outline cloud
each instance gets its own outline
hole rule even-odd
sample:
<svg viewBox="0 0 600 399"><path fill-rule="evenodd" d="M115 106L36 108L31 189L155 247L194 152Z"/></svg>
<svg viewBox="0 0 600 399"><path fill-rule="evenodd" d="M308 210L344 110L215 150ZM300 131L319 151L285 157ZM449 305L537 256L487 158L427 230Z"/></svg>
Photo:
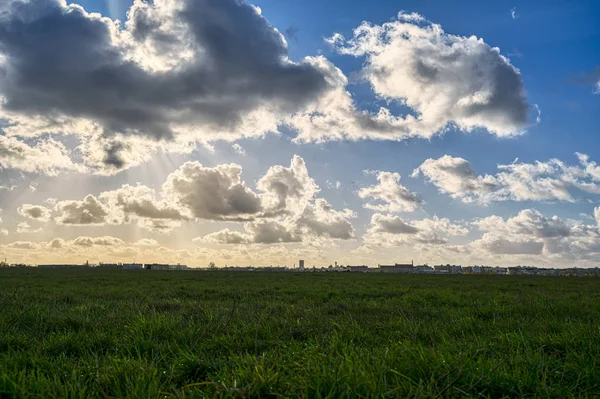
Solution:
<svg viewBox="0 0 600 399"><path fill-rule="evenodd" d="M513 20L518 18L519 16L516 11L516 7L514 7L510 10L511 16L511 17Z"/></svg>
<svg viewBox="0 0 600 399"><path fill-rule="evenodd" d="M70 152L63 144L52 139L46 139L36 140L30 145L13 137L8 137L0 134L0 169L17 169L27 173L43 174L53 176L66 172L85 172L85 167L74 163L69 156Z"/></svg>
<svg viewBox="0 0 600 399"><path fill-rule="evenodd" d="M32 219L40 221L49 221L51 216L51 210L43 206L39 206L28 204L24 204L18 208L18 212L21 216Z"/></svg>
<svg viewBox="0 0 600 399"><path fill-rule="evenodd" d="M236 153L237 153L240 155L246 155L245 149L239 144L238 143L234 143L232 146L232 147Z"/></svg>
<svg viewBox="0 0 600 399"><path fill-rule="evenodd" d="M517 255L540 255L544 247L544 243L529 239L523 239L519 241L506 239L506 238L490 234L485 234L482 238L474 243L473 246L477 247L489 253L494 254Z"/></svg>
<svg viewBox="0 0 600 399"><path fill-rule="evenodd" d="M172 199L177 205L184 209L188 209L193 217L201 219L218 220L247 220L252 219L262 211L261 199L258 195L244 185L241 179L242 167L236 164L223 164L209 169L198 162L187 162L169 176L163 187L164 196Z"/></svg>
<svg viewBox="0 0 600 399"><path fill-rule="evenodd" d="M390 247L404 245L414 245L418 244L437 245L447 244L448 240L447 237L462 236L468 234L468 229L462 225L454 223L446 218L439 218L436 216L430 219L424 219L409 222L398 216L376 213L371 218L371 222L367 231L363 238L364 243L371 246L377 246Z"/></svg>
<svg viewBox="0 0 600 399"><path fill-rule="evenodd" d="M176 208L174 205L163 199L159 200L154 189L141 185L132 186L127 184L116 190L104 192L100 194L99 198L113 211L117 210L123 214L122 218L127 221L132 217L161 220L161 219L172 220L186 220L190 218L183 214L181 210Z"/></svg>
<svg viewBox="0 0 600 399"><path fill-rule="evenodd" d="M424 202L417 194L410 191L399 183L401 178L400 174L396 173L379 171L377 175L378 184L376 185L360 189L358 193L359 197L363 199L372 199L376 201L383 202L383 204L368 203L363 206L366 208L381 212L388 212L392 213L399 212L412 212Z"/></svg>
<svg viewBox="0 0 600 399"><path fill-rule="evenodd" d="M484 204L495 201L575 201L572 195L572 190L577 190L592 194L600 194L600 167L586 155L577 153L579 165L574 166L568 165L557 159L552 159L546 162L537 161L533 163L520 163L516 160L512 164L498 165L499 172L494 175L480 175L476 173L469 162L463 158L446 155L437 159L428 159L415 169L411 176L416 177L423 175L425 179L437 187L440 192L447 194L466 203L476 202Z"/></svg>
<svg viewBox="0 0 600 399"><path fill-rule="evenodd" d="M251 235L258 237L249 241L268 241L270 236L282 230L275 219L285 219L285 228L290 234L274 241L294 241L303 229L309 229L313 235L347 239L353 235L353 228L347 220L355 215L349 210L335 211L324 199L314 199L320 189L309 175L305 162L300 156L293 156L289 167L279 165L273 166L256 182L256 190L247 187L242 179L242 166L235 164L223 164L208 168L197 162L187 162L168 175L160 191L140 184L134 186L126 184L115 190L102 192L98 196L88 195L82 200L61 201L55 204L53 210L57 224L74 225L85 225L124 224L135 221L139 227L157 232L169 233L183 222L204 220L257 222L246 226ZM24 205L22 212L34 212L31 205Z"/></svg>
<svg viewBox="0 0 600 399"><path fill-rule="evenodd" d="M265 209L274 214L278 213L299 214L304 211L308 204L320 190L316 183L309 175L304 159L296 155L291 159L290 168L279 165L271 167L267 172L257 183L257 188L264 193L262 199Z"/></svg>
<svg viewBox="0 0 600 399"><path fill-rule="evenodd" d="M73 240L72 245L84 247L101 246L113 246L122 245L125 243L121 239L109 236L98 237L94 237L80 236Z"/></svg>
<svg viewBox="0 0 600 399"><path fill-rule="evenodd" d="M243 232L226 229L195 239L197 241L225 244L264 244L283 243L314 242L319 239L348 240L354 238L354 229L350 220L356 217L355 213L348 209L337 211L323 198L318 198L306 206L302 213L295 215L289 215L282 220L268 219L245 223Z"/></svg>
<svg viewBox="0 0 600 399"><path fill-rule="evenodd" d="M0 235L7 236L9 233L7 229L2 228L1 230L0 228Z"/></svg>
<svg viewBox="0 0 600 399"><path fill-rule="evenodd" d="M499 51L476 38L450 35L418 14L400 13L397 20L380 25L363 23L350 41L335 33L329 41L341 53L365 58L365 68L358 74L370 83L376 96L385 101L401 103L410 109L408 115L394 115L386 106L373 113L359 109L347 87L349 81L342 71L322 56L304 58L297 63L289 60L286 38L263 17L259 8L239 0L134 1L123 24L60 0L9 0L0 18L0 73L4 76L0 88L0 118L5 136L28 147L24 139L70 134L78 144L71 155L50 138L28 151L52 151L61 157L30 156L46 163L2 159L0 150L0 166L35 173L57 174L72 171L110 175L150 160L157 151L188 153L217 139L232 141L245 137L261 137L286 125L297 132L296 142L367 138L399 140L411 137L430 137L454 126L466 131L480 127L502 137L522 133L529 123L527 115L531 107L526 103L521 75Z"/></svg>
<svg viewBox="0 0 600 399"><path fill-rule="evenodd" d="M550 260L554 258L566 260L594 260L600 250L600 232L597 225L588 225L580 221L562 219L557 216L547 217L535 209L526 209L519 212L516 216L505 219L494 215L473 222L479 229L485 232L481 239L473 241L470 246L475 249L487 253L513 255L542 255Z"/></svg>
<svg viewBox="0 0 600 399"><path fill-rule="evenodd" d="M468 161L462 158L445 155L438 159L428 159L412 172L412 177L417 177L422 174L429 182L433 184L443 193L448 194L453 198L459 198L466 202L471 202L477 199L483 200L488 198L499 188L499 184L496 178L488 175L484 176L477 175Z"/></svg>
<svg viewBox="0 0 600 399"><path fill-rule="evenodd" d="M309 237L314 236L335 239L348 240L354 238L354 230L350 220L356 217L356 213L349 209L345 209L341 211L336 211L324 198L317 198L313 203L307 206L302 214L297 218L293 222L302 235Z"/></svg>
<svg viewBox="0 0 600 399"><path fill-rule="evenodd" d="M22 234L33 233L37 233L42 231L42 228L34 229L26 222L22 222L17 225L17 233Z"/></svg>
<svg viewBox="0 0 600 399"><path fill-rule="evenodd" d="M340 190L340 189L342 185L340 181L330 181L328 179L326 183L328 188L331 189Z"/></svg>
<svg viewBox="0 0 600 399"><path fill-rule="evenodd" d="M493 232L502 235L511 236L516 235L529 236L539 238L567 237L571 235L571 226L563 220L555 216L547 218L538 211L534 209L526 209L519 212L517 216L510 218L506 221L497 216L492 216L481 219L473 223L482 231Z"/></svg>
<svg viewBox="0 0 600 399"><path fill-rule="evenodd" d="M528 113L533 107L527 103L521 74L497 48L491 47L480 38L451 35L443 31L442 26L426 21L421 15L400 13L397 20L377 25L365 21L355 30L350 40L338 33L326 40L341 54L365 58L365 65L359 75L368 82L378 97L389 102L396 102L409 108L411 112L405 116L393 115L388 108L382 107L374 114L357 110L348 93L341 89L348 82L341 72L323 60L319 60L322 69L329 70L329 77L337 76L339 90L330 92L312 114L295 116L295 125L300 131L300 139L317 140L329 130L331 137L392 139L396 140L411 137L431 137L453 126L465 131L482 128L500 137L512 136L523 133L529 123Z"/></svg>
<svg viewBox="0 0 600 399"><path fill-rule="evenodd" d="M141 136L161 141L173 141L178 136L186 136L191 140L235 139L244 136L261 136L270 131L275 131L282 116L296 111L322 94L328 88L323 72L307 61L296 63L288 59L288 48L284 37L260 15L257 8L239 0L174 1L134 2L124 26L100 15L87 13L81 6L58 0L8 0L0 17L0 70L3 76L0 91L3 101L0 113L9 121L11 134L40 135L46 133L74 133L88 140L90 135L103 146L104 156L101 161L109 168L121 169L128 164L122 155L123 141L132 136Z"/></svg>
<svg viewBox="0 0 600 399"><path fill-rule="evenodd" d="M56 204L54 210L59 216L55 217L56 224L71 225L100 225L104 224L108 221L109 211L107 207L103 204L93 195L88 195L81 201L61 201Z"/></svg>

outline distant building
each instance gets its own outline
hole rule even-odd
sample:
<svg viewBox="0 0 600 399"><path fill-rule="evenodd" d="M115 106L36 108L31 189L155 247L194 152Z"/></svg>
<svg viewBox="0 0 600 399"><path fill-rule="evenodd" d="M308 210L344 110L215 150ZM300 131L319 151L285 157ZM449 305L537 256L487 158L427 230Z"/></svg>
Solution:
<svg viewBox="0 0 600 399"><path fill-rule="evenodd" d="M393 265L378 265L379 269L382 273L403 273L405 274L412 273L414 265L414 262L411 262L411 264L399 264L397 263Z"/></svg>
<svg viewBox="0 0 600 399"><path fill-rule="evenodd" d="M139 270L143 269L144 264L139 264L134 263L130 264L123 264L123 269L128 270Z"/></svg>
<svg viewBox="0 0 600 399"><path fill-rule="evenodd" d="M304 269L305 265L304 260L299 260L299 269L300 271L304 271Z"/></svg>
<svg viewBox="0 0 600 399"><path fill-rule="evenodd" d="M170 270L170 265L166 264L159 264L156 263L152 264L145 264L145 268L146 270L161 271L166 271Z"/></svg>
<svg viewBox="0 0 600 399"><path fill-rule="evenodd" d="M434 268L430 266L426 265L419 265L413 267L413 273L418 274L429 274L434 272Z"/></svg>
<svg viewBox="0 0 600 399"><path fill-rule="evenodd" d="M452 265L446 264L448 265L444 265L434 266L435 273L440 274L462 274L462 266L458 265Z"/></svg>

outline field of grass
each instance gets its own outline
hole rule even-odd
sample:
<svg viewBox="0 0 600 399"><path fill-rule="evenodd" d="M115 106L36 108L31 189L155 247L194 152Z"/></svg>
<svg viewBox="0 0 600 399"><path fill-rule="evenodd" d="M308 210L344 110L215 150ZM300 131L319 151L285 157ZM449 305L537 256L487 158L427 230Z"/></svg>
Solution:
<svg viewBox="0 0 600 399"><path fill-rule="evenodd" d="M600 397L600 279L551 277L374 275L342 273L258 273L0 269L0 398L66 398L265 397L335 398L378 397L440 398L445 397Z"/></svg>

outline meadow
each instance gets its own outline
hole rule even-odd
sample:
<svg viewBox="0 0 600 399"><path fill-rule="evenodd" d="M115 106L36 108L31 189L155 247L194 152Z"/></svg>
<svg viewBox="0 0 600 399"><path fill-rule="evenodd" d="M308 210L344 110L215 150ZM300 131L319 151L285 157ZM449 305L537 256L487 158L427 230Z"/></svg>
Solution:
<svg viewBox="0 0 600 399"><path fill-rule="evenodd" d="M128 398L209 397L256 398L281 397L304 398L441 398L445 397L512 398L600 397L600 280L589 278L486 276L393 275L350 273L194 272L0 269L0 398Z"/></svg>

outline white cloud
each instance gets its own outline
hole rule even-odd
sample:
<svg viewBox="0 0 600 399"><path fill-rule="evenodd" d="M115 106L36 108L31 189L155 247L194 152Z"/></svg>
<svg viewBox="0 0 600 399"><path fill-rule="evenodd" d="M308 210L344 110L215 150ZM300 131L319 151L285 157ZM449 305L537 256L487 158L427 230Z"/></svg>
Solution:
<svg viewBox="0 0 600 399"><path fill-rule="evenodd" d="M491 47L479 38L458 36L445 33L440 25L427 23L421 15L400 13L397 20L378 25L364 22L355 30L350 40L337 33L327 40L339 53L366 58L365 66L360 75L370 83L376 95L388 101L396 101L411 109L415 115L396 116L383 106L376 114L370 115L356 110L349 96L342 90L326 95L329 99L315 110L316 115L305 116L295 124L304 139L314 139L329 129L334 131L331 135L352 138L368 137L375 138L402 139L408 137L430 137L453 125L465 131L480 127L492 133L503 137L521 134L528 125L528 116L531 106L526 102L521 74L500 52L498 48ZM331 65L322 60L315 60L330 76L337 76L338 88L346 85L345 77ZM361 125L363 131L356 129L355 125Z"/></svg>
<svg viewBox="0 0 600 399"><path fill-rule="evenodd" d="M418 14L401 12L396 20L382 25L362 24L349 41L336 32L328 41L341 53L366 58L365 68L358 74L370 83L376 96L389 102L398 102L410 108L409 115L394 115L386 106L372 113L359 109L347 89L348 80L342 71L322 56L307 57L298 62L289 60L286 38L264 18L255 6L235 0L207 2L187 1L134 2L123 24L85 11L81 6L58 0L25 3L9 0L0 27L8 33L0 37L0 64L6 75L0 88L0 113L6 138L29 148L31 163L16 156L0 157L0 166L35 173L57 174L71 171L110 175L151 160L158 151L190 154L198 144L208 147L216 140L234 141L246 137L260 138L286 124L297 132L296 142L365 138L398 140L413 137L430 137L454 126L466 131L481 127L499 136L519 135L527 126L530 106L526 103L521 75L506 58L479 38L450 35ZM25 140L44 136L73 135L78 144L71 155L51 137L31 145ZM61 34L28 35L44 17L61 27ZM17 24L22 34L12 34ZM97 71L103 71L99 85ZM56 49L49 56L45 49ZM40 152L53 154L45 158ZM233 149L243 151L236 143Z"/></svg>
<svg viewBox="0 0 600 399"><path fill-rule="evenodd" d="M63 144L52 139L41 139L36 141L31 145L12 137L0 135L0 169L17 169L27 173L43 174L51 176L66 172L85 172L85 167L74 163L69 156L70 152Z"/></svg>
<svg viewBox="0 0 600 399"><path fill-rule="evenodd" d="M189 210L193 217L201 219L224 220L245 220L252 219L262 211L262 207L260 197L244 185L241 179L242 167L236 164L224 164L211 168L205 167L198 162L187 162L170 175L163 186L163 195L171 200L183 209Z"/></svg>
<svg viewBox="0 0 600 399"><path fill-rule="evenodd" d="M597 225L588 225L580 221L562 219L557 216L547 217L535 209L526 209L519 212L516 216L505 219L497 216L490 216L473 222L479 229L485 232L481 239L473 241L470 245L473 249L486 253L512 255L541 255L543 259L553 263L559 260L594 260L600 252L600 232Z"/></svg>
<svg viewBox="0 0 600 399"><path fill-rule="evenodd" d="M510 10L511 16L512 19L517 19L519 16L516 11L516 7L514 7Z"/></svg>
<svg viewBox="0 0 600 399"><path fill-rule="evenodd" d="M245 149L239 144L238 143L234 143L232 146L232 147L236 153L237 153L240 155L246 155Z"/></svg>
<svg viewBox="0 0 600 399"><path fill-rule="evenodd" d="M341 211L334 210L328 202L321 198L317 198L306 206L301 214L289 215L282 220L268 219L245 223L243 232L226 229L195 239L200 241L223 244L261 244L311 242L315 242L321 239L348 240L354 238L354 229L350 220L356 217L355 213L347 208Z"/></svg>
<svg viewBox="0 0 600 399"><path fill-rule="evenodd" d="M28 204L24 204L18 208L18 212L21 216L32 219L44 222L50 220L51 214L51 210L43 206L39 206Z"/></svg>
<svg viewBox="0 0 600 399"><path fill-rule="evenodd" d="M384 202L379 204L369 203L365 204L364 207L370 209L381 212L388 212L392 213L399 212L412 212L424 202L417 194L412 192L399 183L401 178L400 174L396 173L379 171L377 175L378 184L368 187L359 189L358 196L363 199L372 199L379 202Z"/></svg>
<svg viewBox="0 0 600 399"><path fill-rule="evenodd" d="M80 236L72 241L72 245L84 247L101 246L114 246L123 245L124 241L118 238L113 237L109 236L95 237Z"/></svg>
<svg viewBox="0 0 600 399"><path fill-rule="evenodd" d="M145 219L168 220L187 220L189 217L183 214L181 210L177 208L171 203L164 199L158 200L156 191L146 186L140 185L132 186L127 184L116 190L101 193L99 197L113 212L117 211L122 213L122 218L127 221L132 217Z"/></svg>
<svg viewBox="0 0 600 399"><path fill-rule="evenodd" d="M81 201L60 201L55 206L53 211L59 214L55 218L56 224L73 225L101 225L108 222L109 214L109 209L96 198L92 195L88 195Z"/></svg>
<svg viewBox="0 0 600 399"><path fill-rule="evenodd" d="M17 225L17 233L22 234L33 233L37 233L42 231L42 228L34 229L26 222L22 222Z"/></svg>
<svg viewBox="0 0 600 399"><path fill-rule="evenodd" d="M331 189L339 190L340 189L342 185L340 181L329 181L329 179L326 183L328 188Z"/></svg>
<svg viewBox="0 0 600 399"><path fill-rule="evenodd" d="M409 222L398 216L377 213L372 216L370 225L367 233L363 236L363 240L367 245L371 245L389 247L393 246L422 244L433 245L440 245L448 243L448 237L462 236L468 234L468 229L462 225L454 223L446 218L439 218L436 216L430 219L424 219Z"/></svg>
<svg viewBox="0 0 600 399"><path fill-rule="evenodd" d="M291 160L290 167L286 167L278 165L271 167L267 172L257 183L257 188L263 192L262 199L264 208L273 214L277 213L298 214L302 213L309 203L320 190L316 183L309 175L304 159L296 155Z"/></svg>
<svg viewBox="0 0 600 399"><path fill-rule="evenodd" d="M411 176L415 177L422 175L440 191L466 203L475 202L486 204L495 201L564 201L573 202L572 190L578 190L592 194L600 194L600 168L595 162L589 161L588 156L584 154L577 154L580 162L578 166L570 166L559 160L553 159L546 162L524 163L515 162L505 165L498 165L499 172L494 175L478 175L466 159L446 155L437 159L428 159L415 169Z"/></svg>

